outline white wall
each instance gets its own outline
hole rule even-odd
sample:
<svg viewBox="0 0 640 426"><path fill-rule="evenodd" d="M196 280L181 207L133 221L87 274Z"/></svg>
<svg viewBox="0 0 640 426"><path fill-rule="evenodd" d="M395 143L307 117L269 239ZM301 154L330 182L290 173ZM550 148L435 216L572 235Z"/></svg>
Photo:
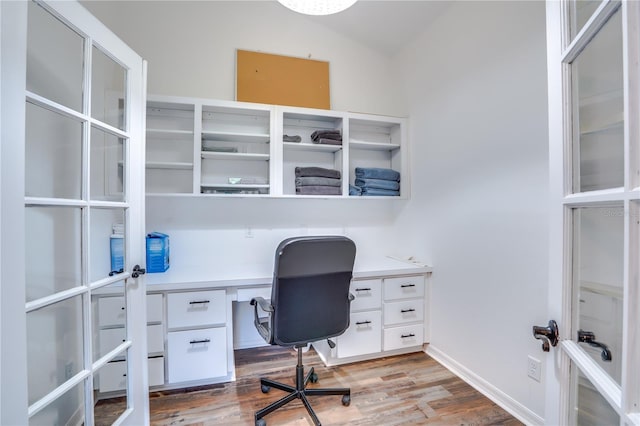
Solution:
<svg viewBox="0 0 640 426"><path fill-rule="evenodd" d="M546 325L548 180L547 161L545 2L456 2L433 26L399 55L397 66L404 79L411 120L410 137L412 144L412 199L399 213L397 224L406 251L434 265L431 307L432 333L431 347L521 405L534 413L532 417L544 415L544 385L526 377L527 354L544 360L539 341L533 340L531 325Z"/></svg>
<svg viewBox="0 0 640 426"><path fill-rule="evenodd" d="M391 73L391 66L388 57L323 26L317 24L302 15L290 11L273 1L83 1L83 5L124 40L139 54L149 62L148 91L153 94L187 96L228 100L235 100L235 51L241 49L329 61L331 109L394 115L403 115L402 103L395 88L398 82Z"/></svg>

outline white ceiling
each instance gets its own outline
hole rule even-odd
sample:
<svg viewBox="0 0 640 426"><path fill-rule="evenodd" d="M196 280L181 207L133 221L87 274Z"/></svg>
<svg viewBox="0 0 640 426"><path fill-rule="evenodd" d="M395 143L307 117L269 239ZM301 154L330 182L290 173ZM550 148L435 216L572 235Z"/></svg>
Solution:
<svg viewBox="0 0 640 426"><path fill-rule="evenodd" d="M452 1L414 0L360 0L350 8L337 14L325 16L309 16L308 19L358 41L387 55L393 55L424 31L445 9L451 6Z"/></svg>

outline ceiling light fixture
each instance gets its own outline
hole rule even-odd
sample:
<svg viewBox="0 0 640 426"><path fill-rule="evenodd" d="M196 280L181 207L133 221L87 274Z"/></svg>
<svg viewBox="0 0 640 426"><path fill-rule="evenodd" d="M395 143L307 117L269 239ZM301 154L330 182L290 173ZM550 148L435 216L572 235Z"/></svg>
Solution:
<svg viewBox="0 0 640 426"><path fill-rule="evenodd" d="M296 12L309 15L328 15L340 12L352 6L357 0L278 0L279 3Z"/></svg>

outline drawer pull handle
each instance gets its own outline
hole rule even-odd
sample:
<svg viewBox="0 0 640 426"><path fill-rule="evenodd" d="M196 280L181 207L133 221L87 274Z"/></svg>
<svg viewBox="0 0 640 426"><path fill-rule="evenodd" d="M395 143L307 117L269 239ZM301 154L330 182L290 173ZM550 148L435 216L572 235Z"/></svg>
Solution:
<svg viewBox="0 0 640 426"><path fill-rule="evenodd" d="M415 312L415 309L411 308L409 309L402 309L401 312L402 313Z"/></svg>
<svg viewBox="0 0 640 426"><path fill-rule="evenodd" d="M210 341L210 339L202 339L200 340L192 340L191 339L190 344L209 343Z"/></svg>
<svg viewBox="0 0 640 426"><path fill-rule="evenodd" d="M415 334L411 333L409 334L405 334L401 335L401 338L406 338L415 337Z"/></svg>
<svg viewBox="0 0 640 426"><path fill-rule="evenodd" d="M417 285L413 284L402 284L401 287L402 288L414 287Z"/></svg>
<svg viewBox="0 0 640 426"><path fill-rule="evenodd" d="M195 304L206 304L211 302L208 300L201 300L199 301L191 301L188 303L192 305Z"/></svg>
<svg viewBox="0 0 640 426"><path fill-rule="evenodd" d="M371 288L356 288L355 291L371 291Z"/></svg>
<svg viewBox="0 0 640 426"><path fill-rule="evenodd" d="M362 321L356 322L356 325L360 325L371 324L371 321L367 320L366 321Z"/></svg>

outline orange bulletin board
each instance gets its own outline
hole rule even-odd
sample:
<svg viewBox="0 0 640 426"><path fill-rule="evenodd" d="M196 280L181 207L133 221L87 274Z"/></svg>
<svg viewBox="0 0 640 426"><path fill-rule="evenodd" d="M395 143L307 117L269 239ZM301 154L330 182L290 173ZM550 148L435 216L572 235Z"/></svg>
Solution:
<svg viewBox="0 0 640 426"><path fill-rule="evenodd" d="M236 78L236 100L240 101L324 109L330 109L329 68L328 62L241 50L237 49Z"/></svg>

